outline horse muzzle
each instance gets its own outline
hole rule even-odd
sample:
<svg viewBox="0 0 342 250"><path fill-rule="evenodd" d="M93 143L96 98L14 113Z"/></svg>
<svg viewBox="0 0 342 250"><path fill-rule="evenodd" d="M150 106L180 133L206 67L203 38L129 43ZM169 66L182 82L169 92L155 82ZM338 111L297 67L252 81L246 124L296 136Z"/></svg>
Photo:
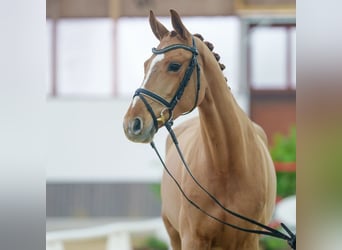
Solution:
<svg viewBox="0 0 342 250"><path fill-rule="evenodd" d="M125 134L128 139L134 142L146 143L150 143L153 139L155 132L156 132L152 121L149 122L144 120L144 119L139 116L129 119L124 119L124 121L123 125Z"/></svg>

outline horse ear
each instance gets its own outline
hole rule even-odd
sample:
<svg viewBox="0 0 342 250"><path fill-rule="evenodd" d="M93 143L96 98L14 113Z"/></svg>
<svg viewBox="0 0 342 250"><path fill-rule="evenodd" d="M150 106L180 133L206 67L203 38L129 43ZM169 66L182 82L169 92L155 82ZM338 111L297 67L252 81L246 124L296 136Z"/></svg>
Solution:
<svg viewBox="0 0 342 250"><path fill-rule="evenodd" d="M169 33L169 32L166 27L157 20L152 10L150 10L149 20L151 28L154 34L158 40L161 40L165 35Z"/></svg>
<svg viewBox="0 0 342 250"><path fill-rule="evenodd" d="M182 22L180 17L178 13L174 10L172 9L170 10L172 23L173 27L178 34L185 40L189 40L191 38L191 34L186 28Z"/></svg>

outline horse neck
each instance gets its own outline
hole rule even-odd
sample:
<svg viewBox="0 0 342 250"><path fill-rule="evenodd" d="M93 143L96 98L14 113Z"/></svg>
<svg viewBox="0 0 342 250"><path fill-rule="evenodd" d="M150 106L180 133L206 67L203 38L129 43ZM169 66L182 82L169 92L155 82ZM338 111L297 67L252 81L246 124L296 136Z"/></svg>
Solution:
<svg viewBox="0 0 342 250"><path fill-rule="evenodd" d="M198 107L199 111L202 138L204 147L214 168L219 168L219 171L224 171L228 168L238 167L241 171L241 167L246 166L246 159L245 157L247 149L246 138L250 135L252 124L250 120L237 104L227 84L221 71L216 62L215 58L205 58L204 63L203 74L207 82L207 87L204 99Z"/></svg>

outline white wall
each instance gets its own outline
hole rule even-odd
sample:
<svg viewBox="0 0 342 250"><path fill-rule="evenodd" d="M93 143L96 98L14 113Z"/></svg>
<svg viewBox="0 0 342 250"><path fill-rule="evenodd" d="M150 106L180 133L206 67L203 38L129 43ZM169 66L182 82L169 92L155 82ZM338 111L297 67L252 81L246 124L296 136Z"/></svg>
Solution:
<svg viewBox="0 0 342 250"><path fill-rule="evenodd" d="M47 181L83 181L88 180L92 181L113 180L113 181L140 180L157 181L160 177L162 169L148 144L136 144L127 140L124 134L122 126L122 120L130 100L75 100L55 99L48 101L48 139L47 162ZM159 136L156 141L160 146L162 153L164 152L164 144Z"/></svg>
<svg viewBox="0 0 342 250"><path fill-rule="evenodd" d="M154 182L159 181L162 173L162 166L149 144L138 144L128 141L125 136L123 131L122 124L123 117L129 105L130 99L84 100L51 99L47 101L47 118L48 138L46 178L48 182L64 182L68 181L72 182L83 181L140 181ZM163 156L166 133L166 128L161 128L155 138L155 142ZM178 120L175 125L184 120L196 114L196 110L193 113ZM238 101L244 105L246 99L238 97Z"/></svg>

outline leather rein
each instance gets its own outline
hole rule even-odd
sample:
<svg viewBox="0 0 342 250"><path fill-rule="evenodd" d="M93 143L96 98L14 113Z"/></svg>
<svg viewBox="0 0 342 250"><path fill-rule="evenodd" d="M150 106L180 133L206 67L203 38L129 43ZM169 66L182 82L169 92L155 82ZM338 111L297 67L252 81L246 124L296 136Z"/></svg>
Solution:
<svg viewBox="0 0 342 250"><path fill-rule="evenodd" d="M226 222L210 214L198 205L196 202L192 201L184 191L179 183L168 169L153 141L150 144L156 153L165 170L175 183L185 199L193 206L209 217L221 223L222 224L236 229L242 231L255 234L266 235L281 239L286 240L291 248L295 250L296 248L296 236L285 224L281 223L281 225L287 233L287 235L277 230L237 213L225 207L220 201L198 182L192 173L187 163L184 158L182 151L180 150L177 138L172 128L173 122L173 110L182 96L187 85L196 66L197 78L196 95L193 108L184 114L190 113L197 105L200 86L200 67L197 60L197 57L199 53L196 47L194 38L192 36L192 47L182 44L174 44L161 49L152 48L152 52L155 54L162 54L175 49L183 49L192 52L192 58L181 82L173 98L169 101L157 94L143 88L137 89L133 97L139 96L145 105L153 119L155 129L157 132L159 123L165 126L169 133L186 170L198 187L204 192L220 207L226 212L238 218L260 227L265 230L257 230L239 227L239 226ZM146 97L150 98L155 101L161 104L165 107L158 118L154 112L150 104L147 102ZM166 109L169 113L168 118L165 118L164 113Z"/></svg>

